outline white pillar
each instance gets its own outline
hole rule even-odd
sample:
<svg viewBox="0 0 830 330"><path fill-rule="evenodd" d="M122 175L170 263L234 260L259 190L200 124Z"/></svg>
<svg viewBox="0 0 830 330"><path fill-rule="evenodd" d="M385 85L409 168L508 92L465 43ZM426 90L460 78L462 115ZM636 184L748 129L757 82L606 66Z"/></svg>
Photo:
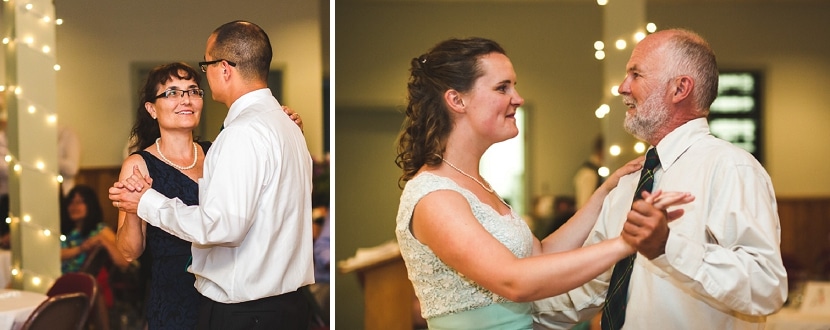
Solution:
<svg viewBox="0 0 830 330"><path fill-rule="evenodd" d="M11 284L14 288L44 293L56 278L61 275L59 255L60 249L59 191L57 156L57 138L55 50L55 12L52 0L29 0L25 1L3 0L2 36L5 58L5 77L4 84L8 115L7 137L9 150L9 184L13 279Z"/></svg>

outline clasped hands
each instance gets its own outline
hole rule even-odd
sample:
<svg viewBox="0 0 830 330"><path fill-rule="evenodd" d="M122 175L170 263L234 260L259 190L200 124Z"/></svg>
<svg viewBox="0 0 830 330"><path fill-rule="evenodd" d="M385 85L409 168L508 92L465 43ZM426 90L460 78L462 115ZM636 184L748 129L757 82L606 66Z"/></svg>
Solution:
<svg viewBox="0 0 830 330"><path fill-rule="evenodd" d="M112 202L113 206L126 213L137 213L137 207L141 197L146 190L143 188L148 188L152 186L152 177L142 175L138 167L134 166L132 175L120 181L116 181L108 190L109 198Z"/></svg>
<svg viewBox="0 0 830 330"><path fill-rule="evenodd" d="M660 256L665 253L665 248L669 233L668 223L681 217L684 213L684 209L675 209L667 212L667 207L682 205L694 201L695 197L687 192L664 192L658 189L655 193L643 192L643 199L635 201L627 215L627 220L622 229L621 236L624 241L650 260Z"/></svg>

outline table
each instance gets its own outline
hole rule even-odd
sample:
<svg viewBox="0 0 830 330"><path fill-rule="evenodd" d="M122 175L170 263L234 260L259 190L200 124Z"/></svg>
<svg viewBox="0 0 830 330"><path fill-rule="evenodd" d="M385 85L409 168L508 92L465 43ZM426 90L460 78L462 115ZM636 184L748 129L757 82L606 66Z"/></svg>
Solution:
<svg viewBox="0 0 830 330"><path fill-rule="evenodd" d="M802 312L795 308L785 307L776 313L767 317L767 321L766 330L826 330L830 329L830 315L826 314L808 313Z"/></svg>
<svg viewBox="0 0 830 330"><path fill-rule="evenodd" d="M0 290L0 330L6 330L19 329L38 305L42 302L47 299L46 295L32 292L9 289Z"/></svg>

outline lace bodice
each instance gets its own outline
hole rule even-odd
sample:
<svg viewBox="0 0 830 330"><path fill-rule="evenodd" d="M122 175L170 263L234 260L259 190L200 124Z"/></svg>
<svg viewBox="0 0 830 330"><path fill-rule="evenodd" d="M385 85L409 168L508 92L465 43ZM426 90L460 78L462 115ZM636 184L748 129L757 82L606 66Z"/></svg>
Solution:
<svg viewBox="0 0 830 330"><path fill-rule="evenodd" d="M438 190L450 190L458 192L467 199L474 215L485 229L517 256L521 258L530 256L532 252L532 233L524 221L513 211L508 215L500 215L490 206L482 202L471 192L461 187L450 179L427 172L423 172L415 177L406 184L401 199L397 216L396 235L407 270L409 278L421 303L423 317L428 319L437 316L460 312L486 306L495 303L507 302L508 300L482 287L443 263L428 246L421 244L412 234L409 228L415 206L425 195Z"/></svg>

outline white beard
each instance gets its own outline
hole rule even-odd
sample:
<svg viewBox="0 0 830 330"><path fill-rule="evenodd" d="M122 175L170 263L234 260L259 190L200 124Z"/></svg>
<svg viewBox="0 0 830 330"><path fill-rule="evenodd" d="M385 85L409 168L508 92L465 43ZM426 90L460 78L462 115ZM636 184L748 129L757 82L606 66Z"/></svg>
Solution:
<svg viewBox="0 0 830 330"><path fill-rule="evenodd" d="M646 100L641 104L637 104L633 98L627 95L623 95L625 104L633 104L636 110L632 113L626 112L626 116L624 122L624 129L629 133L642 140L649 141L656 131L660 127L669 120L669 110L667 105L662 102L662 98L666 91L666 85L664 87L650 94Z"/></svg>

